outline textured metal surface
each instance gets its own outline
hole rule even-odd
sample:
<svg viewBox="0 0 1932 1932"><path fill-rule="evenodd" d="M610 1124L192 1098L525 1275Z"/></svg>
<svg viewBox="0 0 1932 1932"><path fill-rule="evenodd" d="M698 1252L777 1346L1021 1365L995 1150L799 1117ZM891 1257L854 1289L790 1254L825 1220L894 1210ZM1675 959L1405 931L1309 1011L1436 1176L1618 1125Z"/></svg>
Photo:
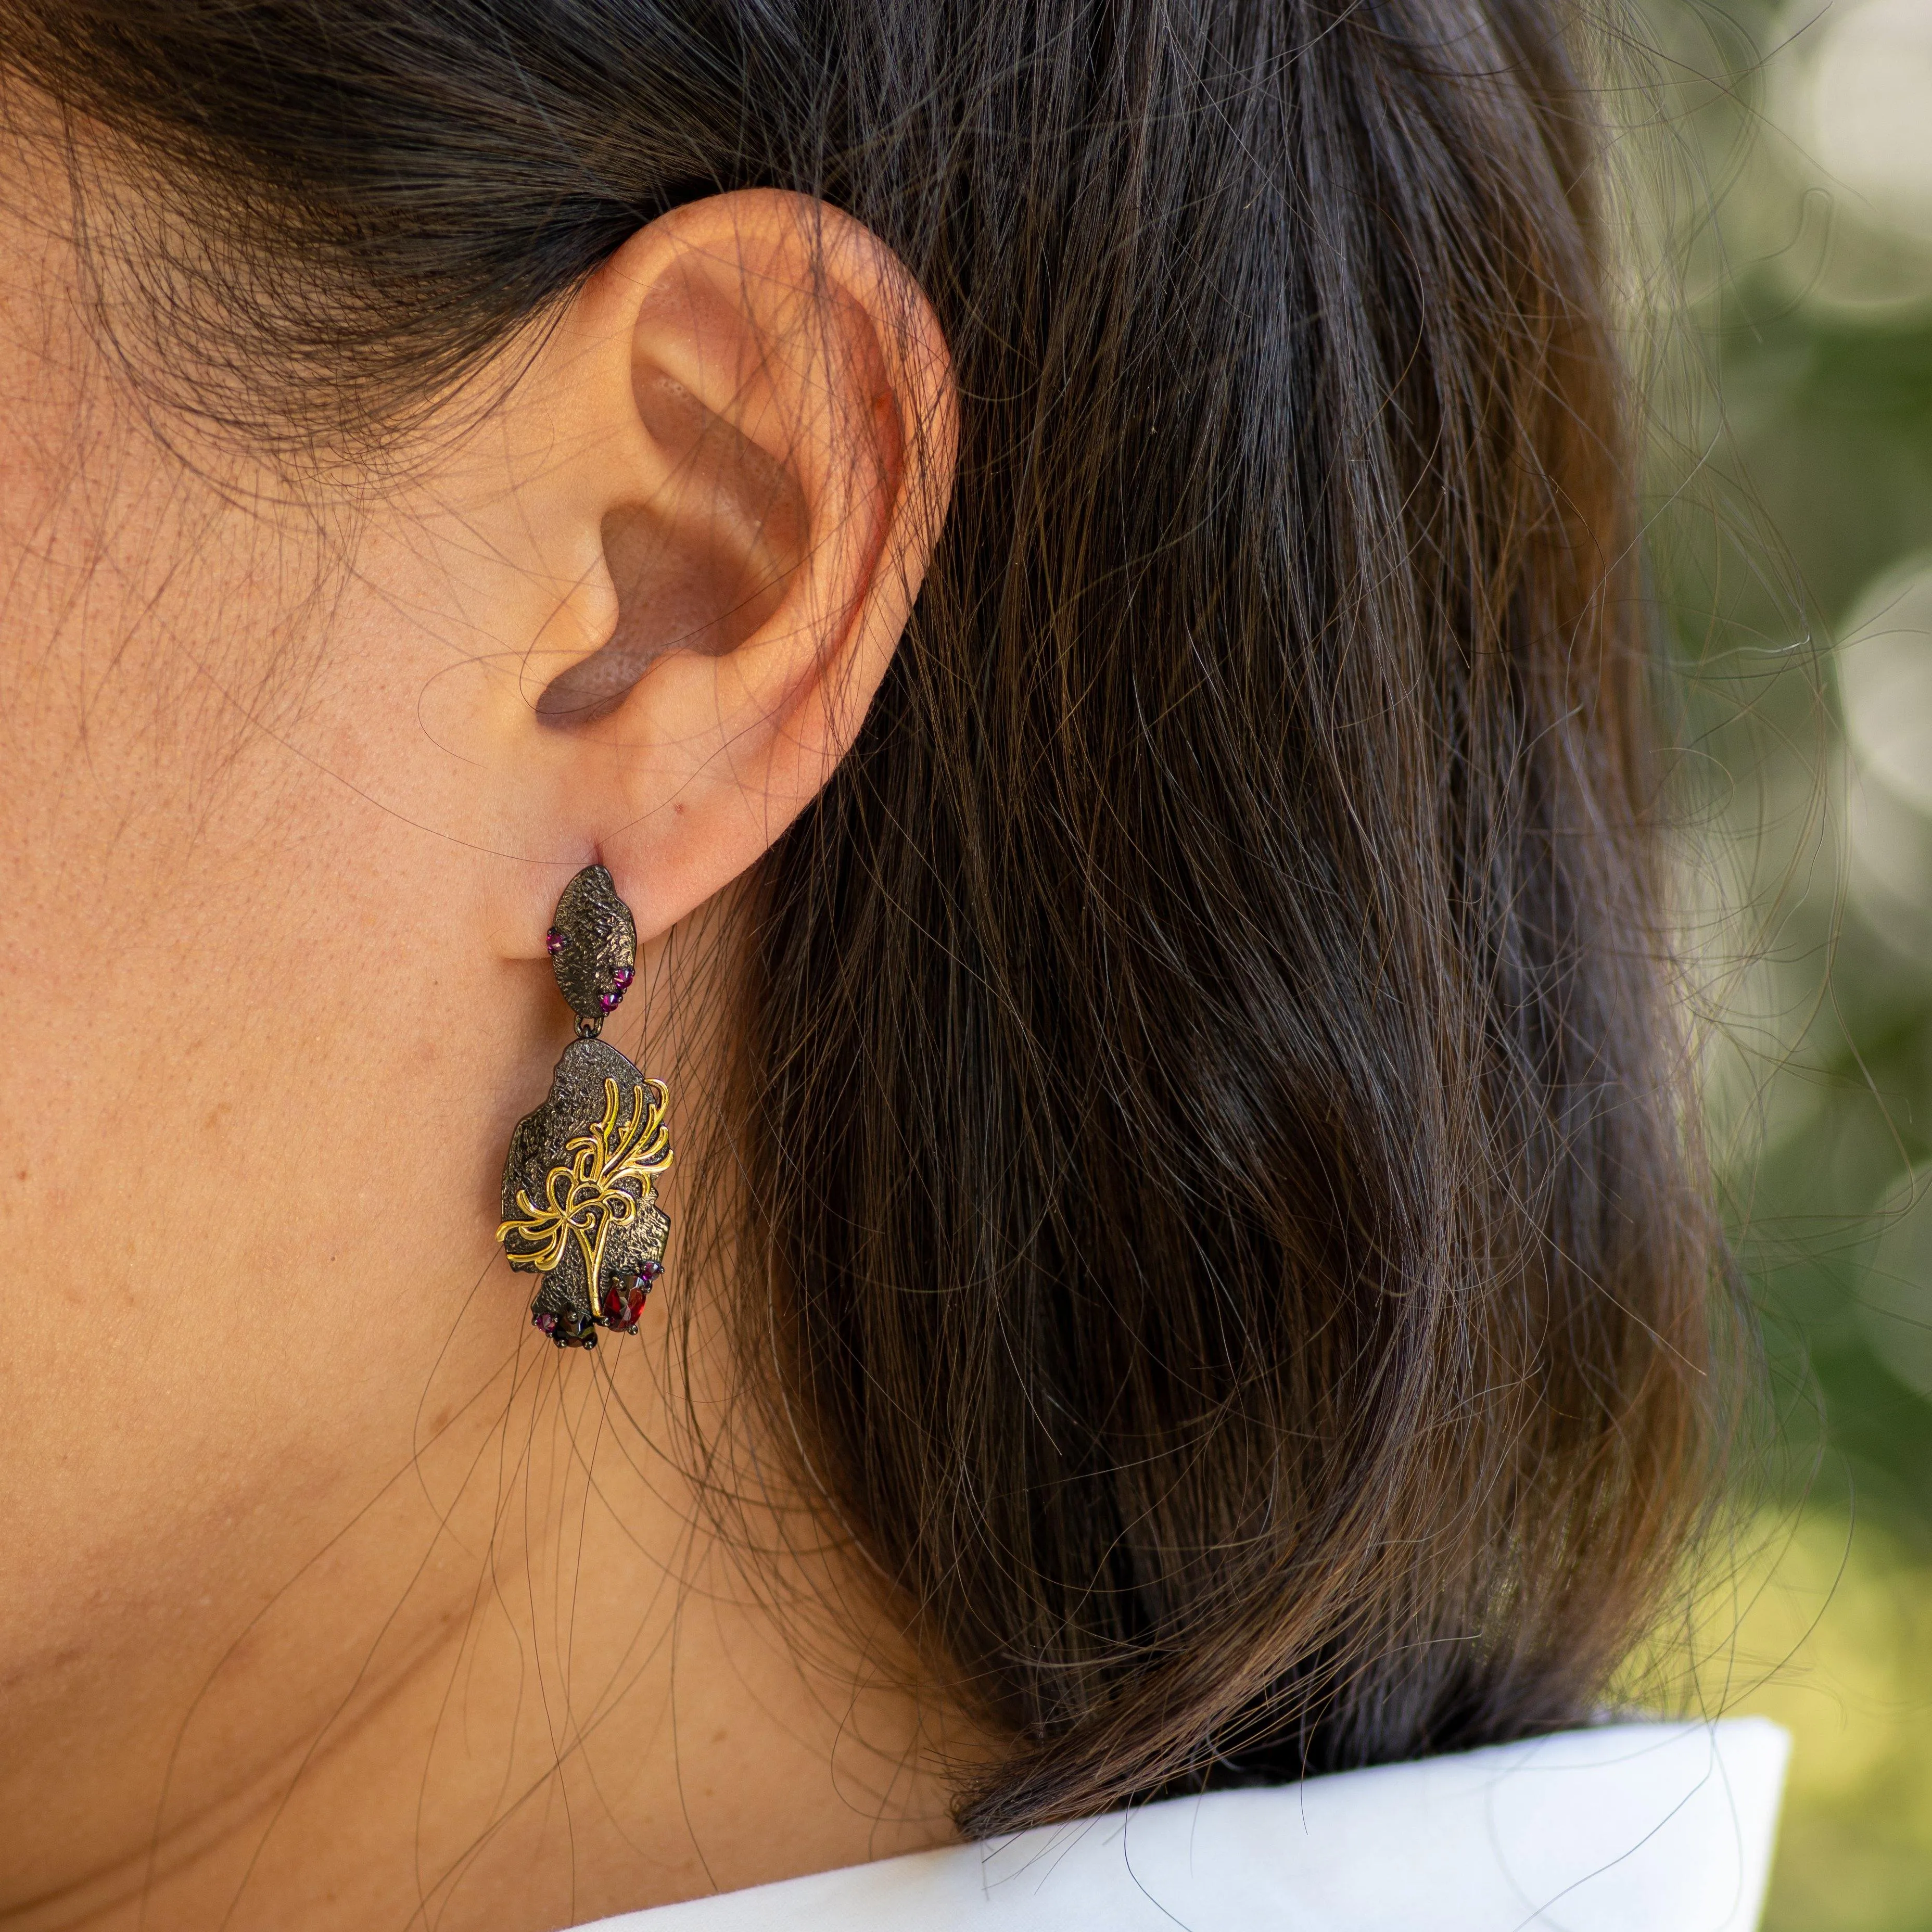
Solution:
<svg viewBox="0 0 1932 1932"><path fill-rule="evenodd" d="M512 1268L543 1276L532 1306L532 1320L560 1346L596 1347L597 1327L629 1333L662 1265L670 1222L656 1199L655 1178L671 1161L663 1084L646 1078L626 1056L602 1040L578 1039L564 1049L544 1102L521 1120L512 1136L503 1178L500 1238Z"/></svg>
<svg viewBox="0 0 1932 1932"><path fill-rule="evenodd" d="M556 980L566 1001L580 1018L597 1024L620 1003L635 972L636 928L630 910L616 894L610 872L600 865L580 870L566 885L557 903L549 941Z"/></svg>

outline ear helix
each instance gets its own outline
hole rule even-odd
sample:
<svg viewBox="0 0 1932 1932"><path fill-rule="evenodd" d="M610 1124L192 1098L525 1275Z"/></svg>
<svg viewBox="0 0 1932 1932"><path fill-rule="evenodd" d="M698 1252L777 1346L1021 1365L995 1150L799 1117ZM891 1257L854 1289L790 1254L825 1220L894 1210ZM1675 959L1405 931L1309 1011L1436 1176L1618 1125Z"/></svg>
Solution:
<svg viewBox="0 0 1932 1932"><path fill-rule="evenodd" d="M668 1169L673 1157L666 1118L667 1090L598 1036L604 1019L620 1004L635 976L635 922L604 866L584 868L565 886L545 940L559 988L577 1017L577 1035L557 1062L548 1099L517 1125L510 1142L502 1182L502 1218L496 1234L512 1268L542 1277L532 1305L532 1323L560 1347L596 1348L599 1326L614 1334L634 1333L650 1289L661 1274L670 1221L656 1201L655 1178Z"/></svg>

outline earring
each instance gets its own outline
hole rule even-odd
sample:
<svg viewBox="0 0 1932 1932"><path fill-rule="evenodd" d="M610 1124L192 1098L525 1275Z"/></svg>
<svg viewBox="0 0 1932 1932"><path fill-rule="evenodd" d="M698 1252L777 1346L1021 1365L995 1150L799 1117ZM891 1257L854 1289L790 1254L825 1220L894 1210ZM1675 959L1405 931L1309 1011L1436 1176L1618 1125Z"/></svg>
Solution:
<svg viewBox="0 0 1932 1932"><path fill-rule="evenodd" d="M577 1035L556 1063L548 1099L519 1123L511 1138L502 1183L502 1220L496 1234L512 1268L543 1277L532 1304L532 1322L560 1347L596 1348L598 1325L615 1334L634 1333L649 1292L660 1275L670 1221L656 1202L655 1178L671 1165L664 1087L598 1036L604 1020L620 1004L635 976L635 922L602 865L584 868L563 889L546 942L559 988L577 1016Z"/></svg>

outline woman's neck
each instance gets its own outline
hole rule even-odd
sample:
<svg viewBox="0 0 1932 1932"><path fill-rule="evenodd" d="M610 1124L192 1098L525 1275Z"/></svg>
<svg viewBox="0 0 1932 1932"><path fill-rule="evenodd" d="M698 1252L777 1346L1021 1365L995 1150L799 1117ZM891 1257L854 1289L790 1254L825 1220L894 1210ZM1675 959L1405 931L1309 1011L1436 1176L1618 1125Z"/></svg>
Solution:
<svg viewBox="0 0 1932 1932"><path fill-rule="evenodd" d="M964 1728L914 1692L909 1651L888 1618L864 1599L862 1568L817 1538L804 1514L722 1510L651 1444L667 1441L659 1336L575 1361L527 1344L435 1418L426 1407L418 1448L400 1441L390 1475L293 1575L257 1579L251 1616L180 1647L203 1660L185 1696L128 1711L78 1694L50 1750L13 1754L35 1789L4 1794L11 1816L151 1817L151 1843L6 1918L7 1927L153 1932L271 1926L282 1932L418 1924L445 1932L526 1932L948 1842L954 1835L936 1760L962 1744Z"/></svg>

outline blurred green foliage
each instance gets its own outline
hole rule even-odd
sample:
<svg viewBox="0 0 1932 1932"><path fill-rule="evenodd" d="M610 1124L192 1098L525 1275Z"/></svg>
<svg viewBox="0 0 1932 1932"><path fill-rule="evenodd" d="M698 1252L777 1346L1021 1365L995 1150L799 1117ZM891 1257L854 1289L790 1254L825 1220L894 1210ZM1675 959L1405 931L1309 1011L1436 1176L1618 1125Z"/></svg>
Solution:
<svg viewBox="0 0 1932 1932"><path fill-rule="evenodd" d="M1652 7L1658 112L1633 144L1658 166L1660 218L1643 238L1671 273L1642 294L1665 326L1653 375L1659 424L1652 565L1688 679L1688 792L1699 808L1691 846L1710 890L1692 904L1700 1002L1711 1016L1714 1150L1739 1251L1762 1316L1778 1444L1756 1482L1757 1532L1722 1585L1737 1605L1704 1682L1712 1700L1774 1714L1795 1733L1792 1777L1766 1924L1775 1932L1932 1932L1932 1204L1924 1198L1932 1168L1932 225L1920 219L1910 169L1922 162L1932 211L1932 85L1924 93L1924 145L1887 160L1882 117L1858 124L1857 85L1892 45L1910 74L1917 18L1932 50L1932 0L1878 0L1862 69L1834 46L1834 14ZM1889 204L1827 165L1843 154L1870 160ZM1819 74L1832 59L1840 122L1826 124Z"/></svg>

